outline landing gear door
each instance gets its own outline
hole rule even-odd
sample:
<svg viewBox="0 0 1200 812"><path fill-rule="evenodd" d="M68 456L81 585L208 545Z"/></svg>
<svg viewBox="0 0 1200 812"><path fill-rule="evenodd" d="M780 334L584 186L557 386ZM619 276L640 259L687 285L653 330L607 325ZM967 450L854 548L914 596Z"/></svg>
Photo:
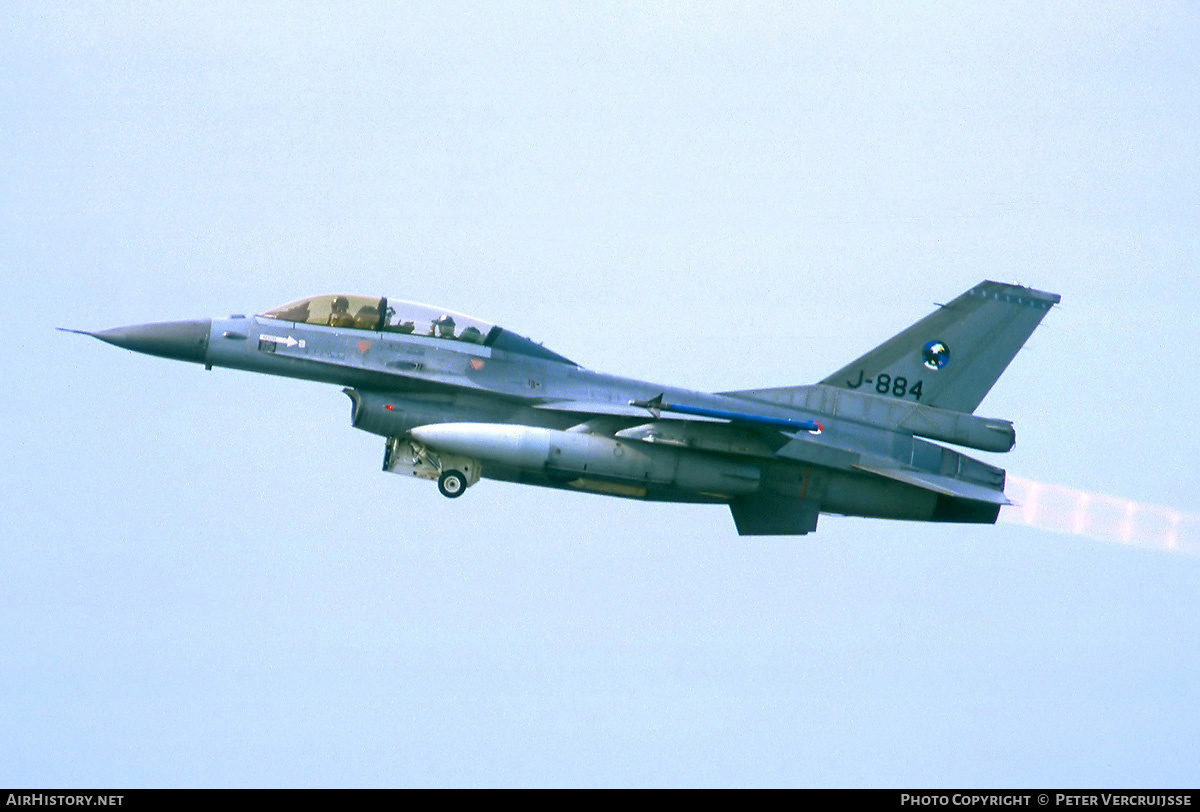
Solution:
<svg viewBox="0 0 1200 812"><path fill-rule="evenodd" d="M409 438L390 437L386 440L382 470L389 472L411 476L437 482L444 471L456 470L464 473L468 487L479 480L482 466L479 460L437 452Z"/></svg>

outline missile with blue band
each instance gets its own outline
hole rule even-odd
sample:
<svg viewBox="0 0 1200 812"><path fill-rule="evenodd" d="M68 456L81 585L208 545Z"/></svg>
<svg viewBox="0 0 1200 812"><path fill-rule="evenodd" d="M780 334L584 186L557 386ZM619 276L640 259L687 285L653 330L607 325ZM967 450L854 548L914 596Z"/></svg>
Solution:
<svg viewBox="0 0 1200 812"><path fill-rule="evenodd" d="M629 406L646 409L657 418L661 412L673 412L726 420L733 422L762 425L794 431L803 431L818 434L824 430L819 422L796 420L715 409L667 403L663 401L663 393L654 398L645 400L629 400Z"/></svg>

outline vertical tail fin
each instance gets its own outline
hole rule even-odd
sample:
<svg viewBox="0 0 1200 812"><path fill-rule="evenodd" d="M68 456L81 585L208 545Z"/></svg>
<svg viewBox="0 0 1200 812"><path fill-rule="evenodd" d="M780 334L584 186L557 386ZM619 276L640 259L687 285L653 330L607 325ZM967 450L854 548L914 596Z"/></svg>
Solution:
<svg viewBox="0 0 1200 812"><path fill-rule="evenodd" d="M904 397L922 404L967 413L973 412L1050 309L1061 300L1060 295L986 280L820 382L826 385Z"/></svg>

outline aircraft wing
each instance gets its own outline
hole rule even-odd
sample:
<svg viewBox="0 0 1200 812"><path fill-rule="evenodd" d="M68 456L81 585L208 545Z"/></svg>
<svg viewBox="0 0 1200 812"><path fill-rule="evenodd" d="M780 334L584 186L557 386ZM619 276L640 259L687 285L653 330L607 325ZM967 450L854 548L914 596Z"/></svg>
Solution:
<svg viewBox="0 0 1200 812"><path fill-rule="evenodd" d="M612 416L635 418L644 421L650 419L646 408L616 403L589 401L552 401L535 405L535 409L585 415ZM705 417L689 415L680 415L681 419L711 422L724 422Z"/></svg>
<svg viewBox="0 0 1200 812"><path fill-rule="evenodd" d="M671 403L665 401L664 394L660 394L655 397L644 400L631 400L624 404L608 402L580 401L553 401L540 404L533 408L601 416L653 417L656 421L664 413L670 413L673 418L711 422L724 425L734 425L776 431L821 433L821 424L815 421L766 415L738 410Z"/></svg>
<svg viewBox="0 0 1200 812"><path fill-rule="evenodd" d="M541 404L534 408L616 419L612 424L604 422L601 431L623 438L673 444L698 450L761 457L773 457L844 470L856 470L889 479L945 496L998 505L1011 504L1002 491L986 485L952 477L890 465L885 459L866 455L856 449L840 445L826 434L788 428L802 422L776 418L768 418L710 409L694 409L661 402L661 397L648 405L655 410L672 411L670 420L647 416L647 403L627 405L586 401L561 401ZM776 508L757 504L742 504L740 522L750 522L757 514L776 515ZM635 428L622 428L628 422L646 423Z"/></svg>

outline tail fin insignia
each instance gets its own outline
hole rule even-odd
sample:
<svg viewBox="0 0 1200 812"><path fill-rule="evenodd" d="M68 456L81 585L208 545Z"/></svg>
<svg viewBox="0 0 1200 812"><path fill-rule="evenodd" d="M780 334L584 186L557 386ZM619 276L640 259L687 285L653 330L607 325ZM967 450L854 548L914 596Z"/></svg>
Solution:
<svg viewBox="0 0 1200 812"><path fill-rule="evenodd" d="M1061 300L1060 295L986 280L820 382L830 386L853 389L866 385L867 390L949 410L970 413L974 411L1050 309Z"/></svg>

